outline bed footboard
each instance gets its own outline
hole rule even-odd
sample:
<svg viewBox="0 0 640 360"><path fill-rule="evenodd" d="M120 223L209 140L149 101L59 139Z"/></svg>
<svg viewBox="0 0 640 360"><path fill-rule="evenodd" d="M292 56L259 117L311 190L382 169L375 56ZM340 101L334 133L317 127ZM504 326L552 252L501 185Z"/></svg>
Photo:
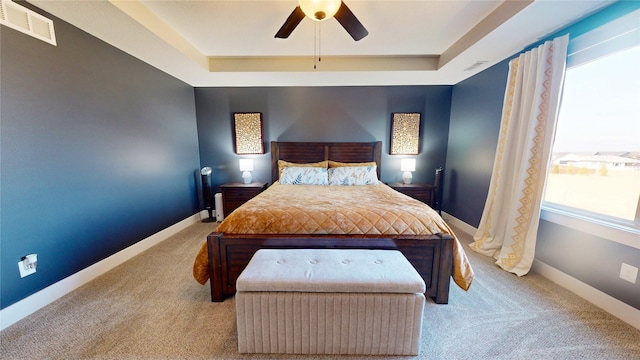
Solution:
<svg viewBox="0 0 640 360"><path fill-rule="evenodd" d="M213 302L219 302L235 294L235 284L238 277L256 251L265 248L299 248L388 249L401 251L423 278L427 287L425 295L433 298L436 303L447 304L453 263L453 251L454 239L450 235L442 234L423 236L416 235L406 236L401 235L385 237L365 235L228 235L218 232L213 232L207 236L211 297Z"/></svg>

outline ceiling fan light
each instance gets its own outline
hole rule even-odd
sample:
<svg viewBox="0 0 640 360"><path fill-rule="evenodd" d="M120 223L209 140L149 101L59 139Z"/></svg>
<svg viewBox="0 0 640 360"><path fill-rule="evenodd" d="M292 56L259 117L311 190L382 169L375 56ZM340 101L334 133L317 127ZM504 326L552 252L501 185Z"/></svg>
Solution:
<svg viewBox="0 0 640 360"><path fill-rule="evenodd" d="M334 16L337 12L340 7L342 0L298 0L300 7L307 17L315 21L322 21L330 18Z"/></svg>

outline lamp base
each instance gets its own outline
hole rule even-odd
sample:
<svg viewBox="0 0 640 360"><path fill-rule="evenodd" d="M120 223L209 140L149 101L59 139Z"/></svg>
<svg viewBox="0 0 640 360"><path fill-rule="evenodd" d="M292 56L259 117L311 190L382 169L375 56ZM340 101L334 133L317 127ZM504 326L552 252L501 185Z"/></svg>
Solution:
<svg viewBox="0 0 640 360"><path fill-rule="evenodd" d="M407 171L405 172L404 172L402 177L403 183L404 184L411 184L412 180L412 173L408 171Z"/></svg>
<svg viewBox="0 0 640 360"><path fill-rule="evenodd" d="M208 212L208 218L202 219L201 222L205 223L216 222L217 220L213 212L214 212L214 210L210 208L209 208L205 210L209 211Z"/></svg>
<svg viewBox="0 0 640 360"><path fill-rule="evenodd" d="M244 171L242 175L243 180L244 184L250 184L252 181L252 176L250 172L248 171Z"/></svg>

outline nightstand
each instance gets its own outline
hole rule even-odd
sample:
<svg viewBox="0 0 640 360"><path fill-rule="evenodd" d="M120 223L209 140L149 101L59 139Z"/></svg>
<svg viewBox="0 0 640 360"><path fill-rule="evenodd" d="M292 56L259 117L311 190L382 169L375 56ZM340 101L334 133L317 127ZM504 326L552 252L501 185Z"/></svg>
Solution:
<svg viewBox="0 0 640 360"><path fill-rule="evenodd" d="M263 182L254 182L247 184L236 182L232 183L228 183L220 186L223 199L224 217L228 216L231 212L267 188L267 183Z"/></svg>
<svg viewBox="0 0 640 360"><path fill-rule="evenodd" d="M422 184L418 183L414 184L390 183L389 186L395 190L423 202L431 207L435 206L434 205L434 197L436 186L429 184Z"/></svg>

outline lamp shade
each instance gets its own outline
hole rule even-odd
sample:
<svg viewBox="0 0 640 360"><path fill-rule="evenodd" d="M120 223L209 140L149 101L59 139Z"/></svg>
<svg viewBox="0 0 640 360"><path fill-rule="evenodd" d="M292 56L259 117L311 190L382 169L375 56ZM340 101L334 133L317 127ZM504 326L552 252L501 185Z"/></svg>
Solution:
<svg viewBox="0 0 640 360"><path fill-rule="evenodd" d="M239 161L239 165L240 171L253 171L253 160L251 159L240 159Z"/></svg>
<svg viewBox="0 0 640 360"><path fill-rule="evenodd" d="M416 161L415 159L402 159L401 162L401 171L406 172L411 172L415 171Z"/></svg>
<svg viewBox="0 0 640 360"><path fill-rule="evenodd" d="M330 18L334 16L337 12L340 7L342 0L298 0L300 7L307 17L313 20L318 21L322 21Z"/></svg>

